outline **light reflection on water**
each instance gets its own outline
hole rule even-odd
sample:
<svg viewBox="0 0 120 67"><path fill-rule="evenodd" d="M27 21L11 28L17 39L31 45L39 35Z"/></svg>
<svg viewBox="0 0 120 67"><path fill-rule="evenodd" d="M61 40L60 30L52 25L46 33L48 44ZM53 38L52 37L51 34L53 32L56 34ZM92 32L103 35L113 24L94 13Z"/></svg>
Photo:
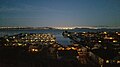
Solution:
<svg viewBox="0 0 120 67"><path fill-rule="evenodd" d="M30 29L32 30L0 30L0 37L3 37L5 35L13 35L21 33L50 33L56 36L56 39L59 44L66 45L70 45L70 40L67 38L65 38L62 36L62 32L65 30L49 30L51 29L47 30L34 30ZM92 32L106 31L120 31L119 29L112 30L110 29L98 29L100 30L96 29L98 30L94 29L76 29L72 30L68 30L68 31L79 32L89 32L87 31Z"/></svg>
<svg viewBox="0 0 120 67"><path fill-rule="evenodd" d="M8 36L17 34L22 33L50 33L54 35L55 35L56 39L59 44L66 45L70 45L70 41L69 43L70 40L66 38L65 39L62 35L63 30L0 30L0 37L2 37L6 35L10 35Z"/></svg>

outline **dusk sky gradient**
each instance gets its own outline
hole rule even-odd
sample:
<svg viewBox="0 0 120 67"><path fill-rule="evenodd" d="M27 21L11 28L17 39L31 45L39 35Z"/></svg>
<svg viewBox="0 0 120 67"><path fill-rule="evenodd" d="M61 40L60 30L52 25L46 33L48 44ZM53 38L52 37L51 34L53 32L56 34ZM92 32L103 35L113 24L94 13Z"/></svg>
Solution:
<svg viewBox="0 0 120 67"><path fill-rule="evenodd" d="M33 26L37 27L44 26L102 26L120 26L120 0L0 0L0 26Z"/></svg>

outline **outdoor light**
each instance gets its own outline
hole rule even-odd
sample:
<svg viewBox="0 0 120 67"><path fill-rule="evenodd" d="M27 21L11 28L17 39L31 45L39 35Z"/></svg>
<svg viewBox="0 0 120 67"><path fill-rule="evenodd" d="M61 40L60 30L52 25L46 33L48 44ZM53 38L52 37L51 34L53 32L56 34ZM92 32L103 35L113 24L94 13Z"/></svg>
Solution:
<svg viewBox="0 0 120 67"><path fill-rule="evenodd" d="M9 39L7 39L5 40L9 42Z"/></svg>
<svg viewBox="0 0 120 67"><path fill-rule="evenodd" d="M32 49L33 52L38 52L38 49Z"/></svg>
<svg viewBox="0 0 120 67"><path fill-rule="evenodd" d="M109 60L106 60L106 63L109 63Z"/></svg>
<svg viewBox="0 0 120 67"><path fill-rule="evenodd" d="M104 34L107 34L107 32L104 32Z"/></svg>
<svg viewBox="0 0 120 67"><path fill-rule="evenodd" d="M101 41L97 41L100 42L101 44Z"/></svg>
<svg viewBox="0 0 120 67"><path fill-rule="evenodd" d="M21 46L23 44L18 43L18 46Z"/></svg>
<svg viewBox="0 0 120 67"><path fill-rule="evenodd" d="M70 50L72 48L67 47L66 50Z"/></svg>
<svg viewBox="0 0 120 67"><path fill-rule="evenodd" d="M120 60L118 60L117 63L118 65L120 62Z"/></svg>
<svg viewBox="0 0 120 67"><path fill-rule="evenodd" d="M117 42L117 40L113 40L113 42Z"/></svg>
<svg viewBox="0 0 120 67"><path fill-rule="evenodd" d="M87 32L82 32L85 33Z"/></svg>
<svg viewBox="0 0 120 67"><path fill-rule="evenodd" d="M109 39L113 39L111 36Z"/></svg>

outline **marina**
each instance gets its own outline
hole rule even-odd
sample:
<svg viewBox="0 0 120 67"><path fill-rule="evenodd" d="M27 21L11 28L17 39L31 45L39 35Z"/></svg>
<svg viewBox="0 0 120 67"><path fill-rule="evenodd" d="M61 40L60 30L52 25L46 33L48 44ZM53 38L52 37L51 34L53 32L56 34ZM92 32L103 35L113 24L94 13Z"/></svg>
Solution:
<svg viewBox="0 0 120 67"><path fill-rule="evenodd" d="M107 31L95 32L86 32L88 31L80 32L75 32L73 30L69 30L63 31L63 30L58 33L63 32L62 33L58 35L60 36L60 35L65 39L69 39L66 41L69 41L69 44L65 45L57 41L57 37L53 34L57 34L57 33L51 34L53 33L48 32L50 33L43 32L45 33L22 33L11 35L6 35L0 38L0 52L2 53L1 58L3 58L7 57L8 60L12 59L16 60L16 58L21 58L21 62L22 61L26 60L24 59L25 57L27 62L28 61L31 59L35 60L33 61L38 61L43 62L43 60L40 60L41 58L54 60L58 60L56 61L61 64L61 62L70 63L74 63L71 65L78 64L78 66L83 65L87 65L85 66L91 65L97 67L101 66L118 65L120 64L120 51L119 53L120 47L120 33L119 31L105 32ZM50 62L48 60L46 61ZM33 59L32 57L33 55ZM4 62L4 59L3 60Z"/></svg>

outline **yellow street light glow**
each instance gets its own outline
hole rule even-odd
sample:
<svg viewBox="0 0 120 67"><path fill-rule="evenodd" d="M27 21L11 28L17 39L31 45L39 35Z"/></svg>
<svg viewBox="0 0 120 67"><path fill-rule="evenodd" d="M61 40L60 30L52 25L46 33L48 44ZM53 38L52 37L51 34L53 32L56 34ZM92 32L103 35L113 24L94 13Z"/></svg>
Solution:
<svg viewBox="0 0 120 67"><path fill-rule="evenodd" d="M33 50L37 52L39 50L37 49Z"/></svg>
<svg viewBox="0 0 120 67"><path fill-rule="evenodd" d="M87 32L82 32L85 33Z"/></svg>
<svg viewBox="0 0 120 67"><path fill-rule="evenodd" d="M38 49L32 49L33 52L38 52Z"/></svg>
<svg viewBox="0 0 120 67"><path fill-rule="evenodd" d="M69 36L70 36L70 34L66 35Z"/></svg>
<svg viewBox="0 0 120 67"><path fill-rule="evenodd" d="M7 44L3 44L6 46L7 46Z"/></svg>
<svg viewBox="0 0 120 67"><path fill-rule="evenodd" d="M120 34L120 33L118 34L119 36Z"/></svg>
<svg viewBox="0 0 120 67"><path fill-rule="evenodd" d="M77 51L81 51L82 49L79 48Z"/></svg>
<svg viewBox="0 0 120 67"><path fill-rule="evenodd" d="M109 39L113 39L111 36Z"/></svg>
<svg viewBox="0 0 120 67"><path fill-rule="evenodd" d="M104 32L104 34L107 34L107 32Z"/></svg>
<svg viewBox="0 0 120 67"><path fill-rule="evenodd" d="M9 39L7 39L5 40L9 42Z"/></svg>
<svg viewBox="0 0 120 67"><path fill-rule="evenodd" d="M13 46L15 45L14 43Z"/></svg>
<svg viewBox="0 0 120 67"><path fill-rule="evenodd" d="M71 49L76 50L76 48L75 47L71 47Z"/></svg>
<svg viewBox="0 0 120 67"><path fill-rule="evenodd" d="M120 60L118 60L117 63L118 65L120 62Z"/></svg>
<svg viewBox="0 0 120 67"><path fill-rule="evenodd" d="M33 52L35 49L32 49Z"/></svg>
<svg viewBox="0 0 120 67"><path fill-rule="evenodd" d="M61 48L58 48L58 50L61 50Z"/></svg>
<svg viewBox="0 0 120 67"><path fill-rule="evenodd" d="M106 63L109 63L109 60L106 60Z"/></svg>
<svg viewBox="0 0 120 67"><path fill-rule="evenodd" d="M101 44L101 41L97 41L100 42Z"/></svg>
<svg viewBox="0 0 120 67"><path fill-rule="evenodd" d="M43 41L42 39L41 42Z"/></svg>
<svg viewBox="0 0 120 67"><path fill-rule="evenodd" d="M115 39L112 37L104 37L104 39Z"/></svg>
<svg viewBox="0 0 120 67"><path fill-rule="evenodd" d="M53 38L51 41L55 41Z"/></svg>
<svg viewBox="0 0 120 67"><path fill-rule="evenodd" d="M49 40L46 40L47 43Z"/></svg>
<svg viewBox="0 0 120 67"><path fill-rule="evenodd" d="M117 40L113 40L113 42L117 42Z"/></svg>
<svg viewBox="0 0 120 67"><path fill-rule="evenodd" d="M29 34L24 34L27 36Z"/></svg>
<svg viewBox="0 0 120 67"><path fill-rule="evenodd" d="M27 44L24 44L24 46L27 46Z"/></svg>
<svg viewBox="0 0 120 67"><path fill-rule="evenodd" d="M70 50L72 48L67 47L66 50Z"/></svg>
<svg viewBox="0 0 120 67"><path fill-rule="evenodd" d="M118 33L117 31L116 34Z"/></svg>
<svg viewBox="0 0 120 67"><path fill-rule="evenodd" d="M78 52L79 55L81 52Z"/></svg>
<svg viewBox="0 0 120 67"><path fill-rule="evenodd" d="M84 35L86 34L81 34Z"/></svg>
<svg viewBox="0 0 120 67"><path fill-rule="evenodd" d="M63 47L59 47L58 50L64 50Z"/></svg>
<svg viewBox="0 0 120 67"><path fill-rule="evenodd" d="M51 44L53 44L53 42L48 43Z"/></svg>
<svg viewBox="0 0 120 67"><path fill-rule="evenodd" d="M65 50L63 47L62 50Z"/></svg>
<svg viewBox="0 0 120 67"><path fill-rule="evenodd" d="M18 46L21 46L23 44L19 43L18 42Z"/></svg>
<svg viewBox="0 0 120 67"><path fill-rule="evenodd" d="M77 34L77 32L74 32L74 34Z"/></svg>
<svg viewBox="0 0 120 67"><path fill-rule="evenodd" d="M15 38L15 36L12 37Z"/></svg>

